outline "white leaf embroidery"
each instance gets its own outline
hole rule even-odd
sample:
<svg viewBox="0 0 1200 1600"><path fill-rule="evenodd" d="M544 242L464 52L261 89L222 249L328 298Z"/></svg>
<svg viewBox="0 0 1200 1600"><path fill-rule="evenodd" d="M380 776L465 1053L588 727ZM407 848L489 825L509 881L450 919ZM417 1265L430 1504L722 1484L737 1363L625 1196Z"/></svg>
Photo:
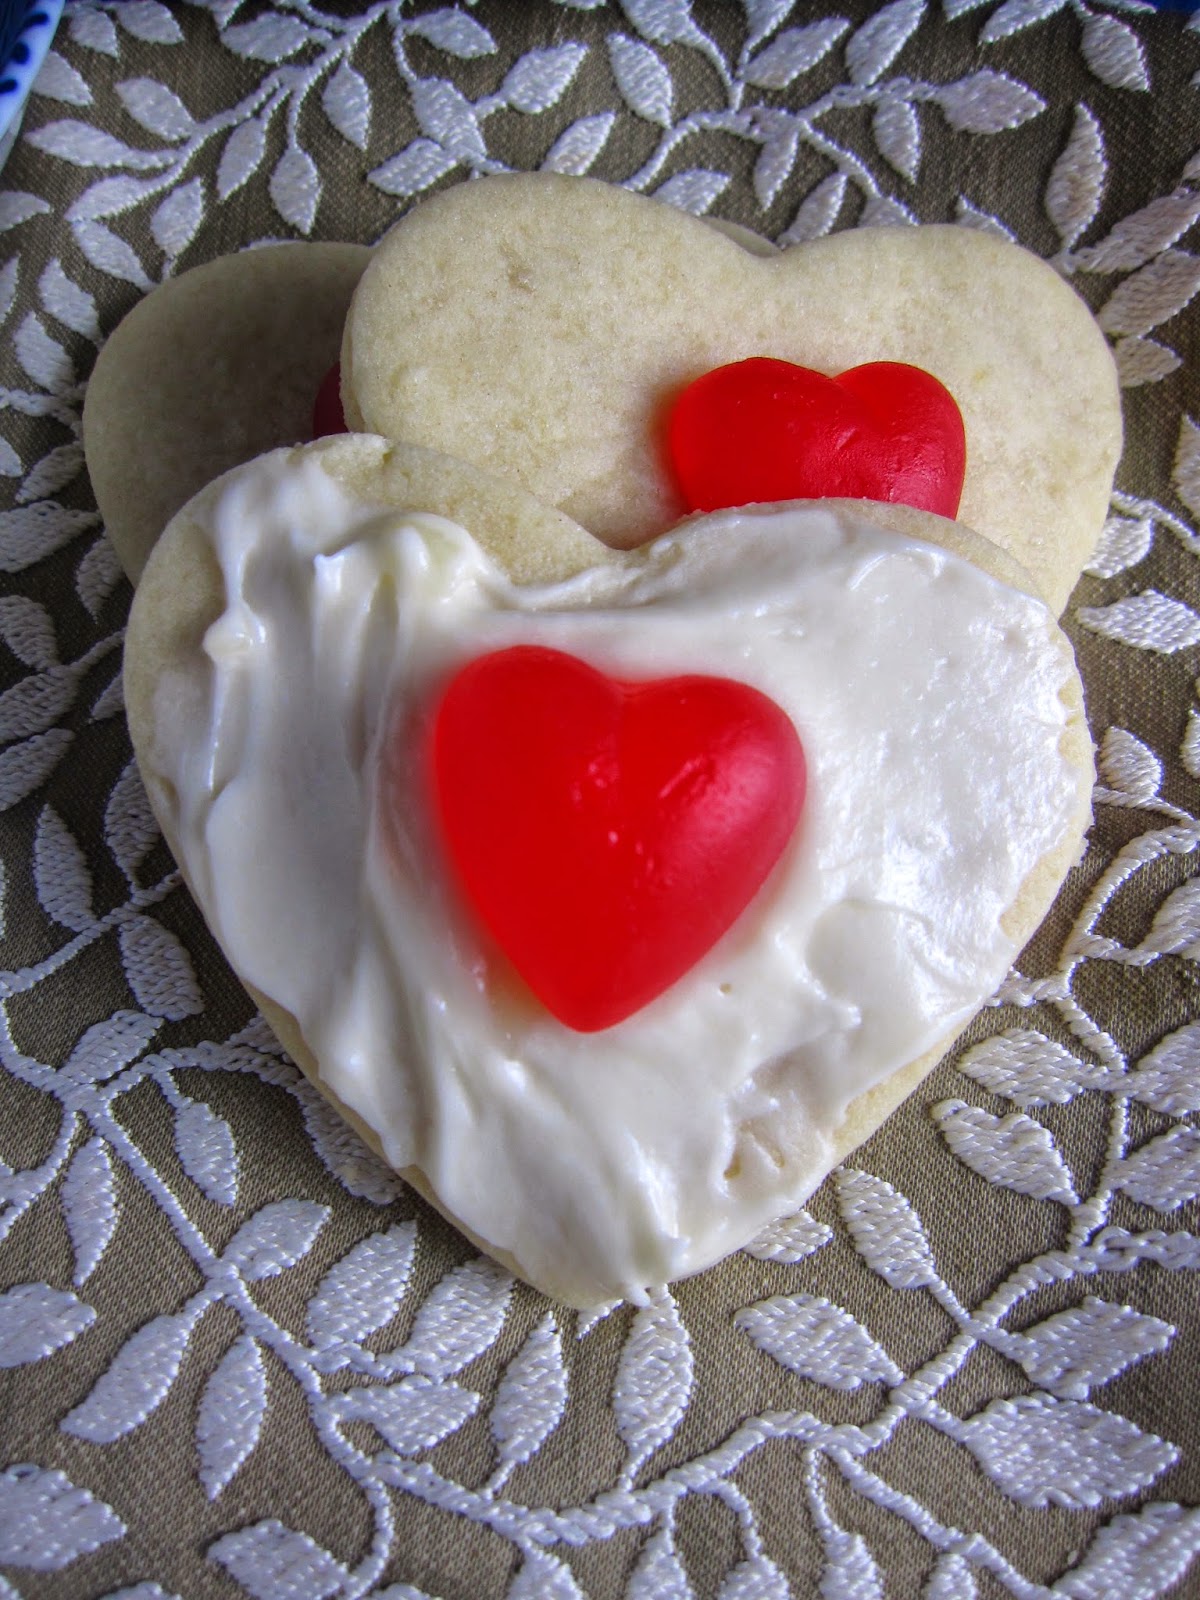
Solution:
<svg viewBox="0 0 1200 1600"><path fill-rule="evenodd" d="M927 1287L940 1281L933 1255L917 1212L905 1196L883 1180L862 1170L844 1169L837 1176L837 1193L840 1212L864 1261L894 1289Z"/></svg>
<svg viewBox="0 0 1200 1600"><path fill-rule="evenodd" d="M91 124L69 119L44 125L27 136L30 143L45 153L81 167L124 167L136 170L157 170L169 163L169 154L131 147L111 134Z"/></svg>
<svg viewBox="0 0 1200 1600"><path fill-rule="evenodd" d="M180 1595L167 1593L157 1582L147 1581L111 1593L102 1600L181 1600Z"/></svg>
<svg viewBox="0 0 1200 1600"><path fill-rule="evenodd" d="M567 44L557 47L527 51L506 74L498 92L514 110L530 114L540 113L556 104L574 79L587 53L587 46L580 44Z"/></svg>
<svg viewBox="0 0 1200 1600"><path fill-rule="evenodd" d="M127 1530L109 1505L94 1498L87 1490L76 1487L61 1471L29 1465L12 1466L0 1475L0 1563L40 1572L55 1572L106 1543L121 1538Z"/></svg>
<svg viewBox="0 0 1200 1600"><path fill-rule="evenodd" d="M1094 245L1078 252L1077 259L1088 271L1105 273L1139 268L1175 243L1200 217L1200 192L1189 189L1179 189L1170 194L1158 197L1120 221L1107 236Z"/></svg>
<svg viewBox="0 0 1200 1600"><path fill-rule="evenodd" d="M19 191L6 191L0 194L0 232L6 231L35 216L49 212L51 208L50 203L41 197Z"/></svg>
<svg viewBox="0 0 1200 1600"><path fill-rule="evenodd" d="M44 1282L31 1282L17 1285L0 1293L0 1369L8 1369L42 1360L72 1341L95 1321L96 1312L70 1292L56 1289Z"/></svg>
<svg viewBox="0 0 1200 1600"><path fill-rule="evenodd" d="M1105 607L1080 607L1076 619L1088 630L1135 648L1170 654L1200 642L1200 617L1183 603L1149 588Z"/></svg>
<svg viewBox="0 0 1200 1600"><path fill-rule="evenodd" d="M1045 102L1025 85L999 72L984 68L956 82L937 89L933 96L950 126L958 132L990 134L1014 129L1045 109Z"/></svg>
<svg viewBox="0 0 1200 1600"><path fill-rule="evenodd" d="M833 1238L833 1230L825 1224L818 1222L803 1210L792 1216L783 1218L763 1229L746 1248L746 1253L759 1260L788 1264L798 1262L822 1247Z"/></svg>
<svg viewBox="0 0 1200 1600"><path fill-rule="evenodd" d="M1193 777L1200 777L1200 713L1193 707L1189 712L1183 741L1180 752L1180 760L1186 772Z"/></svg>
<svg viewBox="0 0 1200 1600"><path fill-rule="evenodd" d="M224 201L244 185L259 167L265 153L267 133L264 123L256 119L250 119L234 128L223 148L217 171L217 191L219 199Z"/></svg>
<svg viewBox="0 0 1200 1600"><path fill-rule="evenodd" d="M183 41L183 33L169 9L157 0L123 0L116 13L120 23L132 36L144 42L165 45L177 44Z"/></svg>
<svg viewBox="0 0 1200 1600"><path fill-rule="evenodd" d="M25 469L21 460L7 440L0 438L0 476L11 477L20 477Z"/></svg>
<svg viewBox="0 0 1200 1600"><path fill-rule="evenodd" d="M1200 1547L1200 1510L1168 1502L1149 1503L1136 1513L1119 1515L1098 1530L1082 1560L1051 1587L1054 1595L1070 1600L1096 1600L1100 1596L1119 1596L1123 1600L1158 1600L1186 1571Z"/></svg>
<svg viewBox="0 0 1200 1600"><path fill-rule="evenodd" d="M1089 12L1084 15L1081 47L1084 58L1094 75L1111 88L1148 91L1150 84L1144 50L1138 37L1128 25L1111 16L1096 12Z"/></svg>
<svg viewBox="0 0 1200 1600"><path fill-rule="evenodd" d="M753 174L753 183L756 197L764 210L769 208L790 175L795 162L798 148L798 134L793 131L772 139L765 143L755 163Z"/></svg>
<svg viewBox="0 0 1200 1600"><path fill-rule="evenodd" d="M51 496L74 481L78 476L84 464L82 445L74 442L54 448L39 460L28 473L16 498L19 504L25 504Z"/></svg>
<svg viewBox="0 0 1200 1600"><path fill-rule="evenodd" d="M414 1375L388 1386L355 1388L338 1398L337 1411L343 1418L369 1422L399 1456L411 1456L432 1448L463 1425L478 1410L480 1395L455 1383L437 1381L422 1375Z"/></svg>
<svg viewBox="0 0 1200 1600"><path fill-rule="evenodd" d="M519 1465L531 1459L560 1422L567 1403L567 1382L559 1336L552 1311L546 1313L505 1369L498 1384L489 1421L500 1461Z"/></svg>
<svg viewBox="0 0 1200 1600"><path fill-rule="evenodd" d="M647 1542L630 1577L624 1600L695 1600L695 1596L668 1532L662 1529Z"/></svg>
<svg viewBox="0 0 1200 1600"><path fill-rule="evenodd" d="M146 291L153 287L132 247L98 222L81 220L72 223L73 235L82 253L92 266L109 275L130 283Z"/></svg>
<svg viewBox="0 0 1200 1600"><path fill-rule="evenodd" d="M1121 1189L1134 1200L1161 1212L1170 1212L1195 1198L1200 1191L1200 1130L1190 1126L1179 1126L1149 1141L1118 1164L1112 1176L1113 1186Z"/></svg>
<svg viewBox="0 0 1200 1600"><path fill-rule="evenodd" d="M305 236L311 231L322 191L321 179L317 168L310 155L299 147L291 147L285 150L273 172L269 184L270 197L282 219Z"/></svg>
<svg viewBox="0 0 1200 1600"><path fill-rule="evenodd" d="M953 1428L953 1436L970 1451L989 1478L1016 1503L1030 1507L1057 1505L1072 1509L1087 1508L1141 1490L1179 1457L1176 1446L1141 1430L1126 1419L1085 1402L1035 1395L994 1401L979 1413Z"/></svg>
<svg viewBox="0 0 1200 1600"><path fill-rule="evenodd" d="M257 1343L250 1335L241 1335L228 1350L206 1384L197 1411L196 1439L200 1479L210 1501L221 1493L257 1445L267 1407L267 1376Z"/></svg>
<svg viewBox="0 0 1200 1600"><path fill-rule="evenodd" d="M1139 948L1143 951L1162 954L1178 954L1193 960L1200 960L1200 881L1190 880L1169 895L1157 912L1148 935Z"/></svg>
<svg viewBox="0 0 1200 1600"><path fill-rule="evenodd" d="M442 147L459 161L467 163L486 158L486 145L473 107L460 90L447 80L425 79L417 82L411 89L413 109L422 132Z"/></svg>
<svg viewBox="0 0 1200 1600"><path fill-rule="evenodd" d="M1138 1101L1168 1115L1183 1116L1200 1109L1200 1023L1191 1023L1168 1034L1140 1062L1128 1081L1130 1094ZM1185 886L1193 891L1189 910L1194 917L1200 912L1200 881Z"/></svg>
<svg viewBox="0 0 1200 1600"><path fill-rule="evenodd" d="M310 1250L329 1217L329 1208L310 1201L295 1199L286 1199L266 1204L241 1226L224 1251L222 1260L239 1269L246 1279L255 1282L275 1276L299 1262Z"/></svg>
<svg viewBox="0 0 1200 1600"><path fill-rule="evenodd" d="M416 1224L406 1221L363 1239L327 1271L307 1306L307 1334L318 1348L358 1341L387 1324L397 1312L406 1291L416 1245Z"/></svg>
<svg viewBox="0 0 1200 1600"><path fill-rule="evenodd" d="M505 1600L586 1600L568 1565L534 1546L526 1551L523 1563L506 1592Z"/></svg>
<svg viewBox="0 0 1200 1600"><path fill-rule="evenodd" d="M18 283L19 265L19 257L12 257L0 270L0 325L7 321L15 302Z"/></svg>
<svg viewBox="0 0 1200 1600"><path fill-rule="evenodd" d="M616 114L610 111L582 118L570 124L555 141L542 164L542 170L580 177L589 171L605 145L616 121Z"/></svg>
<svg viewBox="0 0 1200 1600"><path fill-rule="evenodd" d="M1016 242L1014 233L995 216L980 209L974 205L964 196L960 195L956 201L956 224L1004 238L1011 243Z"/></svg>
<svg viewBox="0 0 1200 1600"><path fill-rule="evenodd" d="M75 1156L63 1182L61 1195L64 1217L75 1257L74 1284L82 1286L100 1262L114 1234L118 1218L118 1205L111 1163L106 1143L101 1138L92 1138Z"/></svg>
<svg viewBox="0 0 1200 1600"><path fill-rule="evenodd" d="M195 121L180 98L169 88L153 79L137 78L115 84L116 92L128 114L148 131L169 142L176 142L187 138L195 129Z"/></svg>
<svg viewBox="0 0 1200 1600"><path fill-rule="evenodd" d="M920 24L925 10L925 0L891 0L857 29L846 47L846 62L851 82L857 85L873 84L893 62Z"/></svg>
<svg viewBox="0 0 1200 1600"><path fill-rule="evenodd" d="M955 1099L936 1104L931 1112L951 1151L972 1170L993 1183L1042 1200L1053 1199L1069 1205L1078 1200L1069 1173L1049 1131L1031 1118L1016 1112L1000 1118Z"/></svg>
<svg viewBox="0 0 1200 1600"><path fill-rule="evenodd" d="M773 89L786 88L799 76L820 62L844 34L850 25L846 18L831 17L800 27L787 29L747 65L744 74L746 81L758 87Z"/></svg>
<svg viewBox="0 0 1200 1600"><path fill-rule="evenodd" d="M104 829L106 842L120 868L131 882L146 855L157 841L159 832L136 762L131 760L114 785L104 814Z"/></svg>
<svg viewBox="0 0 1200 1600"><path fill-rule="evenodd" d="M1200 427L1185 415L1181 420L1172 475L1174 488L1182 501L1195 516L1200 517Z"/></svg>
<svg viewBox="0 0 1200 1600"><path fill-rule="evenodd" d="M620 33L611 33L607 41L611 68L618 88L624 100L637 115L664 128L671 126L673 103L673 83L668 69L650 46Z"/></svg>
<svg viewBox="0 0 1200 1600"><path fill-rule="evenodd" d="M81 193L66 210L66 219L72 223L83 222L102 217L116 215L132 208L148 196L161 191L161 178L137 178L127 175L101 178Z"/></svg>
<svg viewBox="0 0 1200 1600"><path fill-rule="evenodd" d="M820 181L801 204L791 225L780 237L779 243L784 246L806 242L829 233L840 211L846 190L847 180L843 172L835 172Z"/></svg>
<svg viewBox="0 0 1200 1600"><path fill-rule="evenodd" d="M232 25L223 30L221 37L223 43L241 57L277 65L299 51L313 36L312 30L296 17L276 12L264 14L246 23Z"/></svg>
<svg viewBox="0 0 1200 1600"><path fill-rule="evenodd" d="M656 199L698 216L705 214L730 184L729 174L702 169L688 169L667 179L654 193Z"/></svg>
<svg viewBox="0 0 1200 1600"><path fill-rule="evenodd" d="M44 605L25 596L6 595L0 597L0 638L11 652L25 665L32 668L43 669L57 663L57 647L53 619Z"/></svg>
<svg viewBox="0 0 1200 1600"><path fill-rule="evenodd" d="M795 1374L839 1391L851 1391L866 1383L899 1384L904 1375L883 1349L850 1313L821 1297L805 1294L775 1297L738 1311L733 1319L736 1327L747 1334L758 1348Z"/></svg>
<svg viewBox="0 0 1200 1600"><path fill-rule="evenodd" d="M920 161L921 139L919 119L913 106L902 99L884 99L877 106L872 122L872 133L880 153L899 174L910 181L915 181Z"/></svg>
<svg viewBox="0 0 1200 1600"><path fill-rule="evenodd" d="M70 15L69 30L72 41L95 52L115 58L120 53L115 26L107 14L82 7L72 8Z"/></svg>
<svg viewBox="0 0 1200 1600"><path fill-rule="evenodd" d="M454 1268L436 1284L419 1309L410 1336L403 1350L420 1372L437 1379L448 1377L464 1368L491 1347L502 1329L512 1291L512 1277L494 1262L481 1257Z"/></svg>
<svg viewBox="0 0 1200 1600"><path fill-rule="evenodd" d="M1136 804L1146 804L1158 797L1163 776L1162 765L1157 756L1140 740L1126 729L1111 726L1104 734L1098 758L1099 775L1110 789Z"/></svg>
<svg viewBox="0 0 1200 1600"><path fill-rule="evenodd" d="M774 1563L764 1556L760 1555L739 1562L726 1575L717 1594L717 1600L790 1600L790 1592L784 1575ZM869 1593L862 1595L862 1600L877 1600ZM821 1590L824 1595L824 1582Z"/></svg>
<svg viewBox="0 0 1200 1600"><path fill-rule="evenodd" d="M221 1537L208 1548L207 1556L221 1565L256 1600L327 1600L341 1589L348 1575L342 1564L305 1534L291 1530L273 1518Z"/></svg>
<svg viewBox="0 0 1200 1600"><path fill-rule="evenodd" d="M104 602L116 587L124 574L115 550L107 536L102 533L86 551L76 570L75 586L77 594L92 617L97 617Z"/></svg>
<svg viewBox="0 0 1200 1600"><path fill-rule="evenodd" d="M704 37L691 16L691 0L621 0L622 8L629 20L646 39L661 45L684 43L694 45L704 43Z"/></svg>
<svg viewBox="0 0 1200 1600"><path fill-rule="evenodd" d="M201 178L195 178L171 191L156 210L151 219L151 232L154 240L167 257L172 259L180 254L193 239L203 220L205 206L203 184Z"/></svg>
<svg viewBox="0 0 1200 1600"><path fill-rule="evenodd" d="M965 1559L956 1553L949 1553L940 1557L930 1575L928 1582L922 1591L921 1600L977 1600L977 1588L971 1568Z"/></svg>
<svg viewBox="0 0 1200 1600"><path fill-rule="evenodd" d="M93 341L98 340L100 332L95 298L67 275L55 258L49 262L38 281L38 292L45 310L70 329Z"/></svg>
<svg viewBox="0 0 1200 1600"><path fill-rule="evenodd" d="M1022 1352L1016 1357L1034 1383L1066 1399L1085 1399L1091 1388L1107 1382L1131 1365L1167 1348L1176 1331L1170 1323L1088 1295L1079 1307L1054 1315L1018 1336Z"/></svg>
<svg viewBox="0 0 1200 1600"><path fill-rule="evenodd" d="M22 678L9 689L0 694L0 742L8 742L44 732L68 709L74 697L75 685L74 675L66 668L58 666Z"/></svg>
<svg viewBox="0 0 1200 1600"><path fill-rule="evenodd" d="M826 1561L820 1585L821 1600L884 1600L882 1580L878 1567L862 1537L838 1528L829 1532L824 1538ZM786 1600L786 1587L777 1592Z"/></svg>
<svg viewBox="0 0 1200 1600"><path fill-rule="evenodd" d="M1102 198L1107 172L1107 165L1099 123L1087 106L1077 106L1072 131L1065 147L1054 164L1045 193L1045 211L1058 232L1064 246L1070 247L1094 221ZM1062 1L1055 0L1054 10Z"/></svg>
<svg viewBox="0 0 1200 1600"><path fill-rule="evenodd" d="M1160 381L1182 366L1182 358L1167 346L1146 337L1125 337L1117 340L1113 352L1116 363L1119 382L1122 387L1136 387Z"/></svg>
<svg viewBox="0 0 1200 1600"><path fill-rule="evenodd" d="M684 1415L691 1396L694 1372L690 1339L669 1291L662 1290L645 1306L638 1308L621 1353L611 1398L617 1428L633 1462L639 1464L670 1438Z"/></svg>
<svg viewBox="0 0 1200 1600"><path fill-rule="evenodd" d="M176 1378L194 1326L194 1319L186 1313L161 1315L144 1324L127 1341L98 1380L85 1400L66 1415L60 1424L61 1431L93 1443L111 1443L141 1425L164 1400Z"/></svg>
<svg viewBox="0 0 1200 1600"><path fill-rule="evenodd" d="M327 83L322 95L322 106L332 125L356 149L365 150L369 134L371 110L370 90L365 80L348 62L342 61Z"/></svg>
<svg viewBox="0 0 1200 1600"><path fill-rule="evenodd" d="M236 1198L238 1170L237 1154L232 1132L228 1124L205 1104L189 1100L177 1110L175 1120L175 1148L185 1172L210 1200L225 1206L234 1205Z"/></svg>
<svg viewBox="0 0 1200 1600"><path fill-rule="evenodd" d="M447 153L438 143L419 137L404 150L367 174L370 181L385 193L405 198L422 192L458 165L457 158Z"/></svg>
<svg viewBox="0 0 1200 1600"><path fill-rule="evenodd" d="M53 920L74 932L80 932L89 927L93 919L91 873L83 850L55 811L49 805L41 811L34 842L34 882L40 906Z"/></svg>
<svg viewBox="0 0 1200 1600"><path fill-rule="evenodd" d="M1082 1061L1058 1043L1032 1030L1015 1029L971 1047L959 1063L959 1070L994 1093L1025 1107L1067 1103L1085 1089L1111 1087L1110 1076L1106 1069Z"/></svg>
<svg viewBox="0 0 1200 1600"><path fill-rule="evenodd" d="M917 219L910 210L890 196L882 195L873 195L866 202L858 222L858 227L903 226L916 225Z"/></svg>
<svg viewBox="0 0 1200 1600"><path fill-rule="evenodd" d="M793 9L794 0L742 0L748 27L745 49L748 53L776 30Z"/></svg>
<svg viewBox="0 0 1200 1600"><path fill-rule="evenodd" d="M306 1132L319 1159L351 1195L366 1199L375 1205L387 1205L401 1192L401 1180L363 1141L358 1134L303 1078L294 1085L293 1091L300 1104Z"/></svg>
<svg viewBox="0 0 1200 1600"><path fill-rule="evenodd" d="M460 59L475 59L495 53L497 47L491 33L473 18L457 9L447 8L410 19L407 23L407 31L419 35L438 48Z"/></svg>
<svg viewBox="0 0 1200 1600"><path fill-rule="evenodd" d="M1146 334L1182 311L1200 288L1200 258L1179 250L1169 249L1119 284L1097 315L1101 327L1110 334Z"/></svg>
<svg viewBox="0 0 1200 1600"><path fill-rule="evenodd" d="M32 86L32 93L54 99L63 103L82 107L92 104L92 95L84 77L57 52L52 50L46 54Z"/></svg>
<svg viewBox="0 0 1200 1600"><path fill-rule="evenodd" d="M199 1013L203 1008L203 999L197 983L189 956L176 936L155 919L145 915L138 915L122 922L119 931L119 945L127 983L142 1009L152 1015L175 1021Z"/></svg>
<svg viewBox="0 0 1200 1600"><path fill-rule="evenodd" d="M23 369L33 381L51 393L61 394L75 383L75 372L70 358L60 344L47 333L35 312L29 312L17 328L14 338L14 350Z"/></svg>
<svg viewBox="0 0 1200 1600"><path fill-rule="evenodd" d="M979 44L994 43L1009 37L1056 14L1067 0L1005 0L984 24L979 36Z"/></svg>
<svg viewBox="0 0 1200 1600"><path fill-rule="evenodd" d="M124 712L122 673L117 671L106 687L98 695L91 708L90 720L96 722Z"/></svg>
<svg viewBox="0 0 1200 1600"><path fill-rule="evenodd" d="M72 735L68 730L55 728L0 753L0 811L6 810L20 802L48 778L72 742Z"/></svg>
<svg viewBox="0 0 1200 1600"><path fill-rule="evenodd" d="M136 1059L155 1037L162 1025L157 1018L126 1010L117 1010L113 1014L88 1028L81 1036L61 1069L64 1074L78 1083L104 1082L122 1070Z"/></svg>
<svg viewBox="0 0 1200 1600"><path fill-rule="evenodd" d="M1149 553L1154 538L1154 522L1148 517L1134 519L1111 515L1105 522L1095 553L1083 570L1094 577L1109 578L1136 565Z"/></svg>

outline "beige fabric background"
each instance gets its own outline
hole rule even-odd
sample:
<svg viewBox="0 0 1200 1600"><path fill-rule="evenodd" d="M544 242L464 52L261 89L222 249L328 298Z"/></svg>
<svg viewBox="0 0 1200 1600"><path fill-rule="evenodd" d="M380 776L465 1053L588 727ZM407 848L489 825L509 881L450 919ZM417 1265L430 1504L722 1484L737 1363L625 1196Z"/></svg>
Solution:
<svg viewBox="0 0 1200 1600"><path fill-rule="evenodd" d="M180 1597L668 1597L1152 1596L1200 1592L1189 1566L1200 1541L1196 1194L1200 1193L1200 904L1191 875L1199 843L1200 418L1200 34L1181 13L1056 0L574 4L187 6L136 1L70 7L0 184L5 332L0 368L3 941L0 964L0 1592L39 1600ZM1103 318L1125 371L1129 440L1104 551L1066 613L1084 674L1104 785L1087 854L1010 984L919 1094L813 1200L806 1219L637 1314L625 1307L590 1327L497 1274L332 1122L261 1033L148 825L132 774L116 675L128 596L98 522L77 447L81 395L98 344L154 280L265 237L374 240L407 203L404 186L585 157L593 172L780 236L904 217L1000 226L1058 264ZM305 1331L337 1302L342 1354ZM1020 1029L1022 1047L967 1053ZM216 1265L234 1236L240 1276Z"/></svg>

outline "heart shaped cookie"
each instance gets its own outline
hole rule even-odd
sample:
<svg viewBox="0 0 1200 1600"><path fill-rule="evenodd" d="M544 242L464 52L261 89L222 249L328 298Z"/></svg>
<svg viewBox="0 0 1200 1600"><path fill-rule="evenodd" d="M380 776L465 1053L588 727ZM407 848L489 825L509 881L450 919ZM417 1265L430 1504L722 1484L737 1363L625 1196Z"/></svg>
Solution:
<svg viewBox="0 0 1200 1600"><path fill-rule="evenodd" d="M1022 562L1056 610L1061 609L1101 531L1121 442L1119 397L1112 355L1086 306L1049 266L1007 241L961 227L935 226L848 231L759 259L692 216L597 181L538 174L490 178L449 189L414 209L379 244L352 302L342 345L343 399L350 425L444 451L515 481L613 545L630 547L674 524L684 507L665 460L662 436L669 404L684 387L717 367L755 357L776 357L831 376L871 362L898 362L924 369L950 390L966 424L966 465L960 519Z"/></svg>
<svg viewBox="0 0 1200 1600"><path fill-rule="evenodd" d="M86 459L97 503L126 574L135 582L156 539L176 511L218 474L267 450L310 439L314 400L325 373L336 362L349 298L370 255L366 246L297 242L222 257L166 281L132 309L103 346L88 386L83 419Z"/></svg>
<svg viewBox="0 0 1200 1600"><path fill-rule="evenodd" d="M959 525L903 508L814 503L701 516L634 552L614 552L509 482L424 450L353 436L264 457L210 485L176 516L151 557L136 596L127 639L126 696L137 757L165 833L218 941L305 1072L450 1218L539 1287L578 1305L629 1295L710 1264L803 1200L840 1157L873 1130L986 998L1043 915L1081 843L1092 765L1070 645L1008 559ZM611 684L659 686L703 674L765 698L793 728L808 769L803 809L759 889L729 927L674 982L612 1026L584 1033L556 1018L521 979L448 851L429 771L440 706L475 665L529 650L563 656ZM692 780L695 745L684 741L658 786ZM519 824L497 794L495 850ZM471 827L488 827L487 796L477 797Z"/></svg>

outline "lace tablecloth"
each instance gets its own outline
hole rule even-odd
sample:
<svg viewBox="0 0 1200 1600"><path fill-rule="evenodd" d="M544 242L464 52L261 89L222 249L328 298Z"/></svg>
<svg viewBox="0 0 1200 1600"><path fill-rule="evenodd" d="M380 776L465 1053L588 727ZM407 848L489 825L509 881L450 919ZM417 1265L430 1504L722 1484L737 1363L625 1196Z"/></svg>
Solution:
<svg viewBox="0 0 1200 1600"><path fill-rule="evenodd" d="M1200 700L1200 29L1185 16L1122 0L820 0L342 6L217 0L204 7L104 0L69 6L0 185L1 570L0 1305L0 1596L421 1600L705 1600L1156 1596L1200 1592L1200 1325L1195 1197L1200 1193ZM295 236L372 241L417 195L476 173L539 167L594 174L792 243L854 225L947 221L1008 233L1055 263L1097 311L1123 373L1129 441L1102 546L1066 613L1085 677L1102 781L1087 855L1003 990L927 1084L794 1218L727 1263L642 1307L585 1319L552 1305L478 1255L358 1144L282 1056L213 946L158 837L130 757L119 686L121 632L129 599L83 472L79 408L98 345L140 296L169 274L254 241Z"/></svg>

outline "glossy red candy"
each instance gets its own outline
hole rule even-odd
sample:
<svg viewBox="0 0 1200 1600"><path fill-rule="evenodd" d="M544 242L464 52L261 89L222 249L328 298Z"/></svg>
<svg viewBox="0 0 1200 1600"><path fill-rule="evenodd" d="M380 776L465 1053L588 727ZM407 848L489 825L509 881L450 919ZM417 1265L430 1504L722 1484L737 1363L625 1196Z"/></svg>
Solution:
<svg viewBox="0 0 1200 1600"><path fill-rule="evenodd" d="M341 402L340 387L340 363L335 363L326 374L319 387L315 401L312 422L312 436L314 440L324 437L348 432Z"/></svg>
<svg viewBox="0 0 1200 1600"><path fill-rule="evenodd" d="M676 401L669 419L667 446L689 510L708 510L754 503L830 497L862 498L908 505L954 518L961 498L966 454L962 415L947 388L921 368L895 363L872 363L831 377L773 358L753 358L710 371L687 387Z"/></svg>
<svg viewBox="0 0 1200 1600"><path fill-rule="evenodd" d="M603 1030L639 1010L688 972L745 910L784 849L797 823L805 793L805 763L797 731L779 706L750 686L722 678L691 676L633 683L614 680L573 656L542 647L518 646L476 658L454 675L436 707L431 740L435 808L451 859L470 904L530 988L553 1015L576 1031Z"/></svg>

